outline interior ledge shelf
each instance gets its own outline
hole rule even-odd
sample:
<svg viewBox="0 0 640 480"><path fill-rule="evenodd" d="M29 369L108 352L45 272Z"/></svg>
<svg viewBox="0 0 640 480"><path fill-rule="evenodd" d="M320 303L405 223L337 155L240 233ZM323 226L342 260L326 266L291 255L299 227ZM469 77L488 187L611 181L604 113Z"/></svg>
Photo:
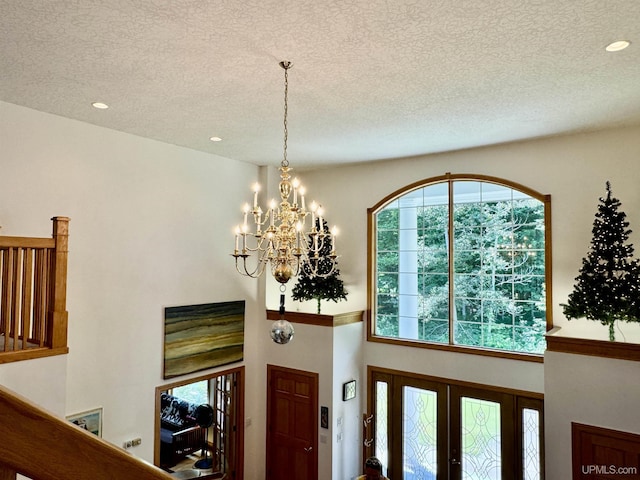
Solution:
<svg viewBox="0 0 640 480"><path fill-rule="evenodd" d="M364 311L349 312L335 315L330 315L285 311L285 319L292 323L331 327L336 327L353 323L362 322ZM266 319L272 321L280 319L279 311L275 310L266 310Z"/></svg>
<svg viewBox="0 0 640 480"><path fill-rule="evenodd" d="M570 337L556 335L560 328L555 328L546 334L547 351L576 354L634 361L640 361L640 344L611 341L595 340Z"/></svg>

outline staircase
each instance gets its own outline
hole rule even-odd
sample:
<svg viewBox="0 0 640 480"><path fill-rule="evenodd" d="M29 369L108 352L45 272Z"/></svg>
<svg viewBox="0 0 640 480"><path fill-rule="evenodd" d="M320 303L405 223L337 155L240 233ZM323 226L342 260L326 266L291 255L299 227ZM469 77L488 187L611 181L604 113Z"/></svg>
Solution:
<svg viewBox="0 0 640 480"><path fill-rule="evenodd" d="M134 456L122 449L73 424L50 413L8 389L0 385L0 480L15 480L19 474L34 480L169 480L175 478L162 470Z"/></svg>

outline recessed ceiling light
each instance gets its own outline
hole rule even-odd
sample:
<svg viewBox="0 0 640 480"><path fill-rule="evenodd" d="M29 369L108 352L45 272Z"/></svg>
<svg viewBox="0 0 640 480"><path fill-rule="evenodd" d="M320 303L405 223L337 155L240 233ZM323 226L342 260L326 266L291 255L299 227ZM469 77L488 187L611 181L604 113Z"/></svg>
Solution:
<svg viewBox="0 0 640 480"><path fill-rule="evenodd" d="M620 40L622 41L616 41L606 46L605 50L609 52L614 52L622 50L626 48L630 45L630 42L625 40Z"/></svg>
<svg viewBox="0 0 640 480"><path fill-rule="evenodd" d="M216 136L212 136L211 138L210 136L210 141L215 142L219 142L223 140L221 138Z"/></svg>
<svg viewBox="0 0 640 480"><path fill-rule="evenodd" d="M110 107L106 104L101 102L96 102L92 103L92 106L97 109L107 109Z"/></svg>

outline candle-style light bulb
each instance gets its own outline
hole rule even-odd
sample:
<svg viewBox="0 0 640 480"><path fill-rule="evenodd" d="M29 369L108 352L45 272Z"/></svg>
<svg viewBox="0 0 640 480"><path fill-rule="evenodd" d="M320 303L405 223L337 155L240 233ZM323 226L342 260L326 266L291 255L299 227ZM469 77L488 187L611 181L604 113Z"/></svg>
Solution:
<svg viewBox="0 0 640 480"><path fill-rule="evenodd" d="M332 240L332 253L335 253L336 247L336 238L339 232L339 229L334 225L331 230Z"/></svg>
<svg viewBox="0 0 640 480"><path fill-rule="evenodd" d="M293 197L293 205L297 204L297 200L298 190L300 186L300 182L298 178L294 177L292 181L293 191L294 196Z"/></svg>
<svg viewBox="0 0 640 480"><path fill-rule="evenodd" d="M235 229L235 252L237 253L239 246L239 238L241 231L239 224Z"/></svg>
<svg viewBox="0 0 640 480"><path fill-rule="evenodd" d="M243 222L246 229L247 225L248 214L250 210L250 207L248 203L245 203L243 207L243 212L244 220Z"/></svg>
<svg viewBox="0 0 640 480"><path fill-rule="evenodd" d="M314 231L315 231L316 225L315 218L315 214L318 206L316 202L314 201L312 201L311 206L312 217L311 226L311 230Z"/></svg>
<svg viewBox="0 0 640 480"><path fill-rule="evenodd" d="M260 190L260 184L256 182L253 186L254 198L253 208L256 209L258 205L258 193Z"/></svg>
<svg viewBox="0 0 640 480"><path fill-rule="evenodd" d="M261 230L262 218L262 213L263 213L260 207L258 206L254 213L257 217L256 221L258 234Z"/></svg>
<svg viewBox="0 0 640 480"><path fill-rule="evenodd" d="M304 211L305 209L305 198L304 196L306 192L306 188L302 185L300 185L298 189L301 199L301 210Z"/></svg>
<svg viewBox="0 0 640 480"><path fill-rule="evenodd" d="M320 232L324 232L324 227L323 222L324 208L323 210L322 206L318 206L317 210L317 214L319 218L319 228Z"/></svg>
<svg viewBox="0 0 640 480"><path fill-rule="evenodd" d="M246 240L248 227L245 223L241 228L242 229L242 233L243 245L242 243L243 254L246 253Z"/></svg>
<svg viewBox="0 0 640 480"><path fill-rule="evenodd" d="M302 235L303 226L302 222L298 221L296 224L296 246L299 252L300 248L300 239Z"/></svg>

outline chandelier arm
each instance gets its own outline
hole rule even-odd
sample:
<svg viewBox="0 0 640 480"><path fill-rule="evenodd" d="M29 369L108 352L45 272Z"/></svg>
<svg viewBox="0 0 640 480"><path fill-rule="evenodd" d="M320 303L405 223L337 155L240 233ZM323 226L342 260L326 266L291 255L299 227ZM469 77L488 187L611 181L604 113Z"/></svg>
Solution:
<svg viewBox="0 0 640 480"><path fill-rule="evenodd" d="M236 270L242 275L247 276L254 278L257 278L263 274L267 264L269 263L268 259L264 258L264 254L260 257L254 269L250 271L247 267L247 258L251 255L244 254L235 255ZM242 270L240 267L239 263L238 258L242 258Z"/></svg>
<svg viewBox="0 0 640 480"><path fill-rule="evenodd" d="M306 265L312 277L316 277L325 278L333 274L336 269L337 262L334 259L331 264L331 268L326 272L320 274L319 268L320 268L317 262L310 261L304 265Z"/></svg>
<svg viewBox="0 0 640 480"><path fill-rule="evenodd" d="M249 272L247 268L246 261L246 256L242 255L238 255L235 259L235 264L237 272L244 276L253 277L251 278L256 278L260 275L257 274L257 269L252 272ZM242 262L239 262L238 258L242 258ZM242 265L242 269L241 270L240 265Z"/></svg>
<svg viewBox="0 0 640 480"><path fill-rule="evenodd" d="M243 251L252 252L265 252L269 250L269 248L268 247L264 247L261 245L265 242L262 240L257 243L255 247L247 246L243 248Z"/></svg>

